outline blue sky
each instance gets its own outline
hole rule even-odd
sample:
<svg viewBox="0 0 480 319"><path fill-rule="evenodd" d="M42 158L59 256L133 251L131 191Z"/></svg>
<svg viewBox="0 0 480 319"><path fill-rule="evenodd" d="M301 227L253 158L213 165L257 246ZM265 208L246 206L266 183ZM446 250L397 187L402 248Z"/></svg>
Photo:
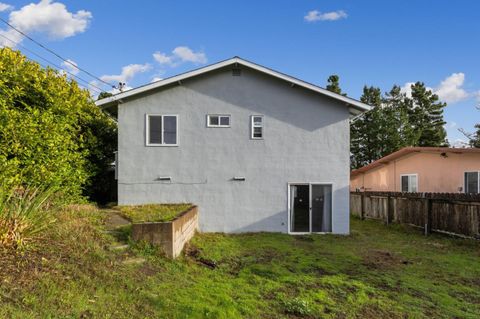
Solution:
<svg viewBox="0 0 480 319"><path fill-rule="evenodd" d="M364 84L379 86L384 92L396 84L403 86L408 82L423 81L448 102L445 114L447 132L451 142L464 138L457 128L473 131L473 125L480 121L480 111L474 107L480 103L480 19L480 1L457 0L347 1L303 1L297 0L257 1L102 1L94 0L72 1L2 1L0 5L0 16L65 57L108 82L125 81L130 88L237 55L241 57L322 86L330 74L340 75L342 88L350 97L359 98ZM62 62L4 26L0 33L58 64ZM79 73L81 77L89 81L94 80L87 75ZM18 49L38 60L17 44ZM12 46L11 42L3 39L3 44Z"/></svg>

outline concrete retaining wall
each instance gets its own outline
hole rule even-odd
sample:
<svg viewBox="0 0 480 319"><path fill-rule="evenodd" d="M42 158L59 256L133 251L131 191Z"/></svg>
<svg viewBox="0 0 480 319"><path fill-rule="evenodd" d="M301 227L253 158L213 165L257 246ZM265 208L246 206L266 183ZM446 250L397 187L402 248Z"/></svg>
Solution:
<svg viewBox="0 0 480 319"><path fill-rule="evenodd" d="M173 258L179 256L184 246L193 236L198 228L198 209L196 205L187 210L170 222L134 223L132 227L132 236L133 240L138 241L142 240L161 247L161 248L168 257Z"/></svg>

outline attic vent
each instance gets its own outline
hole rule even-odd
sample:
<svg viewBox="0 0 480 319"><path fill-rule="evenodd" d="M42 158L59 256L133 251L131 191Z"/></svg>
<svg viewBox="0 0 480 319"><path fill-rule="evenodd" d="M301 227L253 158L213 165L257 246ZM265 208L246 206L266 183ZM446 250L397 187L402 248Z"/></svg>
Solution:
<svg viewBox="0 0 480 319"><path fill-rule="evenodd" d="M241 76L241 69L239 68L233 68L232 71L232 76Z"/></svg>

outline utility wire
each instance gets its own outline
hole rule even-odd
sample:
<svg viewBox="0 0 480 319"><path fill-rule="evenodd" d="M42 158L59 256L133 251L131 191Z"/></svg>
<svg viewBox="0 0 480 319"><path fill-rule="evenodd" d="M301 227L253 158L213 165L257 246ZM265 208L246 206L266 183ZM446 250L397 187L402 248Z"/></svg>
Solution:
<svg viewBox="0 0 480 319"><path fill-rule="evenodd" d="M99 93L103 92L104 90L95 85L90 83L86 80L68 71L40 55L24 46L18 42L15 41L1 34L0 33L0 37L1 37L23 48L23 49L41 59L47 63L52 65L58 69L62 70L70 75L75 78L85 83L93 89ZM35 61L31 59L28 60L30 60L38 63L38 61Z"/></svg>
<svg viewBox="0 0 480 319"><path fill-rule="evenodd" d="M26 59L32 62L37 63L41 66L46 69L49 66L47 65L32 59L28 57L26 57ZM89 90L89 88L84 85L81 84L77 82L77 85L83 89Z"/></svg>
<svg viewBox="0 0 480 319"><path fill-rule="evenodd" d="M22 35L26 38L33 42L44 49L57 57L67 63L71 65L80 71L84 72L85 73L99 81L113 88L116 88L116 86L109 83L94 75L88 71L69 61L68 59L64 58L55 52L39 42L34 39L25 33L18 29L12 25L7 21L4 19L0 17L0 20L11 28L16 31Z"/></svg>

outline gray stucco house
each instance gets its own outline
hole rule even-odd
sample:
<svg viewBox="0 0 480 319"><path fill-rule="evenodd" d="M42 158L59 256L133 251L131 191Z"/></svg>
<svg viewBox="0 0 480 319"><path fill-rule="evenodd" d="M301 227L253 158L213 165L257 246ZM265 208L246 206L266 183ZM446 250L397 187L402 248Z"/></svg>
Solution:
<svg viewBox="0 0 480 319"><path fill-rule="evenodd" d="M98 105L118 117L118 159L117 163L118 199L120 205L159 203L191 202L199 206L201 231L214 232L239 232L262 231L297 233L322 232L349 234L349 118L368 109L368 105L248 61L235 57L224 61L140 87L97 101Z"/></svg>

